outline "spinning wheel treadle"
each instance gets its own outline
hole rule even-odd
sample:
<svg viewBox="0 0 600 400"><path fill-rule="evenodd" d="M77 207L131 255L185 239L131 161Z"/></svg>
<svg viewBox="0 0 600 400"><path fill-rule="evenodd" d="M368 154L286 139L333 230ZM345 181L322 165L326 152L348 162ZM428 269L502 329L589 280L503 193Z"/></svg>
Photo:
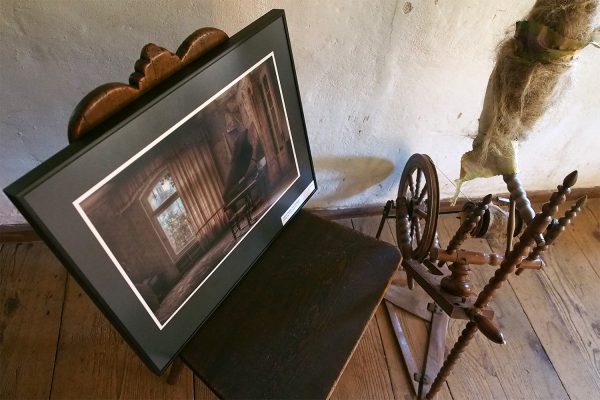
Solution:
<svg viewBox="0 0 600 400"><path fill-rule="evenodd" d="M431 159L426 154L413 154L408 160L401 177L396 203L398 207L396 217L396 228L398 237L401 237L403 219L407 217L410 225L410 235L409 239L411 254L403 254L403 258L411 258L421 261L427 256L435 238L439 205L439 187L436 169Z"/></svg>

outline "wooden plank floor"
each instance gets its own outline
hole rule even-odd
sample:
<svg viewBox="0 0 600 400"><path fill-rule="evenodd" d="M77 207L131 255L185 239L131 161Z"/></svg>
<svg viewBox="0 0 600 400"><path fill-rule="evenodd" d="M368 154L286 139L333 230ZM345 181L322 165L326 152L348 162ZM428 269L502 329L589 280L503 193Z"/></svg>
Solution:
<svg viewBox="0 0 600 400"><path fill-rule="evenodd" d="M590 201L583 212L545 256L547 267L542 271L526 271L522 276L512 276L492 303L498 321L509 343L501 347L478 335L468 348L437 399L591 399L600 397L600 258L600 199ZM178 385L170 386L147 370L42 243L0 245L0 399L215 399L210 390L188 370L184 371ZM414 397L386 311L381 305L368 327L332 395L332 399L409 399ZM428 324L407 313L397 310L417 362L423 362ZM379 217L345 219L339 222L370 235L375 234ZM443 245L457 226L456 218L441 217L438 229ZM473 282L479 288L494 273L491 267L475 267ZM464 248L489 251L496 245L483 240L468 240ZM460 333L465 322L450 321L447 348ZM393 224L388 224L381 239L395 242ZM96 339L90 342L90 330Z"/></svg>

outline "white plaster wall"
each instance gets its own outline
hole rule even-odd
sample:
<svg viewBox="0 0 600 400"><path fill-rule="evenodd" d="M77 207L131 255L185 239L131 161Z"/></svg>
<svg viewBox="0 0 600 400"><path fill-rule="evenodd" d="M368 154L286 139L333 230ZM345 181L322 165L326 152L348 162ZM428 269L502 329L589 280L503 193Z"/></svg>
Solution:
<svg viewBox="0 0 600 400"><path fill-rule="evenodd" d="M188 34L202 26L215 26L233 34L273 7L286 10L309 136L320 189L309 205L316 207L337 207L381 203L393 197L405 160L414 152L428 153L437 165L443 197L451 197L461 154L470 148L470 137L475 132L488 76L493 66L495 46L532 5L533 1L446 0L382 1L171 0L115 1L105 0L1 0L0 9L0 183L2 188L66 145L66 126L71 111L81 97L101 83L126 80L143 45L151 41L173 51ZM520 149L521 176L528 190L553 188L572 169L580 169L579 187L600 185L600 96L600 50L589 47L580 54L571 75L571 84ZM500 178L469 182L462 191L470 196L506 190ZM22 218L2 194L0 198L0 224L22 222Z"/></svg>

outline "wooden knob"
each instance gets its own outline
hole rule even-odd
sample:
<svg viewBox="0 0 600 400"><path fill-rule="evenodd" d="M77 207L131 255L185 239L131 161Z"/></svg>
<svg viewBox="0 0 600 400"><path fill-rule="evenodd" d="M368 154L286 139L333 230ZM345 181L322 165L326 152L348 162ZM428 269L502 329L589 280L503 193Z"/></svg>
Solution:
<svg viewBox="0 0 600 400"><path fill-rule="evenodd" d="M578 176L578 172L577 169L566 176L563 181L563 186L570 188L570 187L574 186L577 180Z"/></svg>
<svg viewBox="0 0 600 400"><path fill-rule="evenodd" d="M494 342L498 344L506 344L503 334L493 321L481 314L474 314L472 319L476 324L478 329L489 339Z"/></svg>

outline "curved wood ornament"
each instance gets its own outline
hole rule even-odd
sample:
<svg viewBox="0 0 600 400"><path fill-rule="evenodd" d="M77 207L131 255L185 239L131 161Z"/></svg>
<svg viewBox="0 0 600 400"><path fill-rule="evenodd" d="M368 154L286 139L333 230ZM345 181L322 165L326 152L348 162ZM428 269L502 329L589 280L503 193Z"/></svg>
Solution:
<svg viewBox="0 0 600 400"><path fill-rule="evenodd" d="M119 83L109 83L99 86L83 98L75 108L69 120L68 131L69 142L73 142L79 139L109 117L119 111L149 90L201 56L228 40L227 34L217 28L202 28L197 30L185 39L174 54L169 51L154 44L148 44L142 49L140 57L135 64L135 72L129 77L129 84Z"/></svg>

